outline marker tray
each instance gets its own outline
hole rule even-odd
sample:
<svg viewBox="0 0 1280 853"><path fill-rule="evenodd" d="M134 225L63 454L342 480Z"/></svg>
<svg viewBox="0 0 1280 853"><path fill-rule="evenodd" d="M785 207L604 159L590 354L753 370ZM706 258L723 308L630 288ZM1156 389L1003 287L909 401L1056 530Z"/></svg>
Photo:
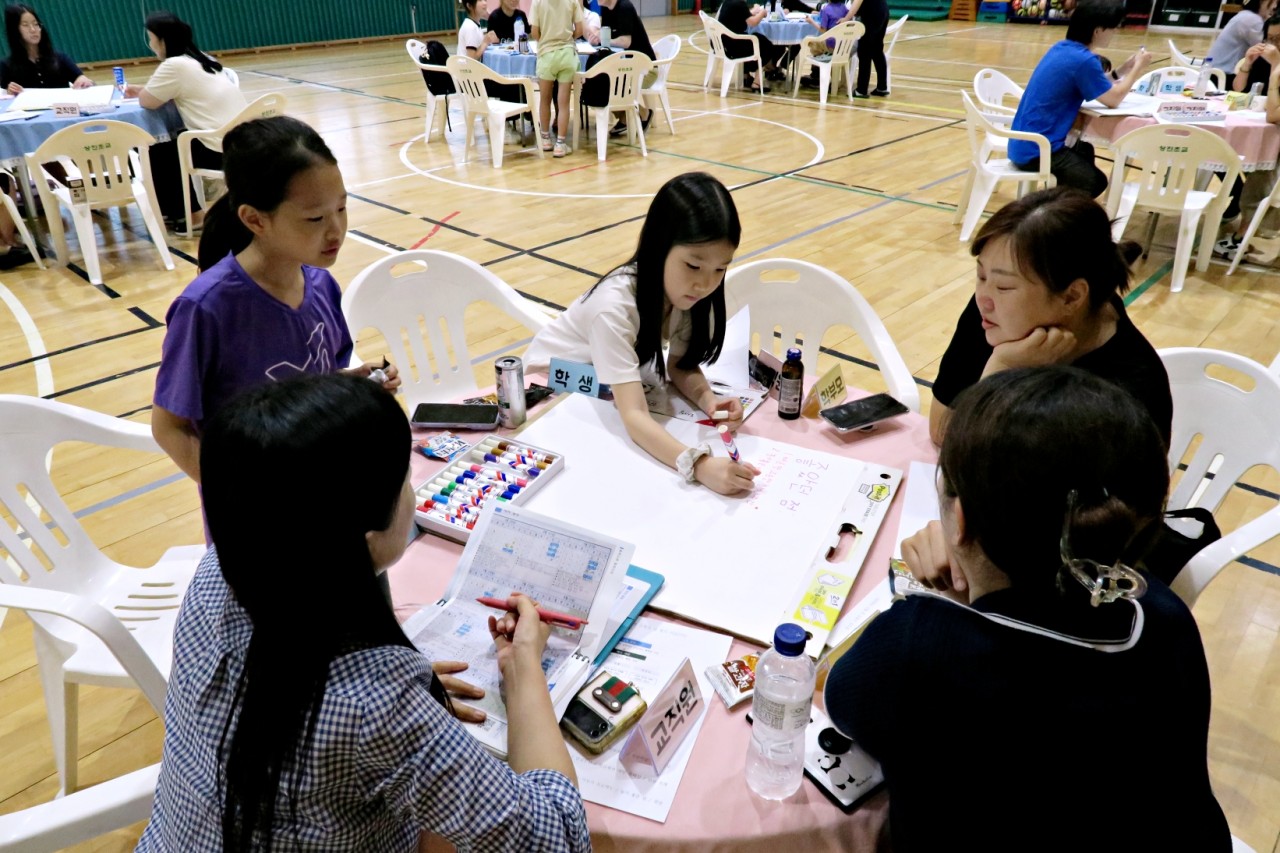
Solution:
<svg viewBox="0 0 1280 853"><path fill-rule="evenodd" d="M518 486L520 481L527 482L509 500L512 505L522 506L549 480L564 468L563 454L535 446L511 437L491 434L482 438L430 478L415 488L415 520L420 529L463 544L469 539L471 528L464 521L477 518L474 512L463 517L463 524L445 521L423 509L424 504L452 483L459 492L468 486L478 485L486 471L499 473ZM486 452L499 457L512 453L512 449L531 452L516 454L525 457L524 461L511 460L485 461ZM495 484L482 498L477 510L498 499L502 492ZM455 480L469 471L474 464L484 469L461 486ZM526 470L534 466L540 473L530 476ZM500 443L506 443L511 449L504 451L496 447ZM474 492L457 496L469 500ZM458 517L452 505L450 515Z"/></svg>

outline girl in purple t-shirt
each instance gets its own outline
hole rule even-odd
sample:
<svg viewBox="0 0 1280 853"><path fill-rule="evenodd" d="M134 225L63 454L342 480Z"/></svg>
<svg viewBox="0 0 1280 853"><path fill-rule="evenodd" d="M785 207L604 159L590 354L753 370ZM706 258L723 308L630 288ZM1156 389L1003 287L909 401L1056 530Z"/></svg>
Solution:
<svg viewBox="0 0 1280 853"><path fill-rule="evenodd" d="M336 160L320 136L305 123L283 116L246 122L226 134L223 147L227 193L209 209L199 249L200 274L174 302L166 315L167 331L153 400L152 431L158 443L190 477L200 483L199 456L201 425L236 394L253 387L299 373L327 373L341 370L352 357L353 343L340 307L341 290L327 269L334 264L347 232L346 191ZM385 366L384 387L392 391L401 384L394 366ZM382 365L364 364L348 371L365 377Z"/></svg>

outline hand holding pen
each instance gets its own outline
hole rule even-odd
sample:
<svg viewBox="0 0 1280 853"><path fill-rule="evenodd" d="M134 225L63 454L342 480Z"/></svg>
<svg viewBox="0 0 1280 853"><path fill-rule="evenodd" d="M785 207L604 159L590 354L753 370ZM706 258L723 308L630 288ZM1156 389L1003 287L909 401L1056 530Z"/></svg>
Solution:
<svg viewBox="0 0 1280 853"><path fill-rule="evenodd" d="M524 671L541 671L539 662L550 634L550 626L539 619L536 603L526 595L519 593L511 593L506 600L499 599L501 609L509 610L500 617L488 616L488 626L496 648L498 665L505 682L522 671L520 662L524 660Z"/></svg>
<svg viewBox="0 0 1280 853"><path fill-rule="evenodd" d="M541 622L573 630L577 630L588 624L588 620L535 606L535 611L538 618ZM479 597L475 600L484 606L515 613L518 609L514 599L519 593L512 593L512 598L502 599L491 597Z"/></svg>

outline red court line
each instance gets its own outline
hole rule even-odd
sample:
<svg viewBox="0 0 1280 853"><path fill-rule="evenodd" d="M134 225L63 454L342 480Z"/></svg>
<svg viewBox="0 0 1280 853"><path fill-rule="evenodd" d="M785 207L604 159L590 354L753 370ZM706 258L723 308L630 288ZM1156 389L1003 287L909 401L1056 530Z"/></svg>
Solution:
<svg viewBox="0 0 1280 853"><path fill-rule="evenodd" d="M559 175L568 173L579 170L593 167L597 165L599 161L598 160L591 163L577 167L572 168L548 174L548 177L553 177Z"/></svg>
<svg viewBox="0 0 1280 853"><path fill-rule="evenodd" d="M442 225L460 213L460 211L455 211L443 217L438 224L434 225L432 229L422 238L411 246L409 250L417 249L439 231Z"/></svg>

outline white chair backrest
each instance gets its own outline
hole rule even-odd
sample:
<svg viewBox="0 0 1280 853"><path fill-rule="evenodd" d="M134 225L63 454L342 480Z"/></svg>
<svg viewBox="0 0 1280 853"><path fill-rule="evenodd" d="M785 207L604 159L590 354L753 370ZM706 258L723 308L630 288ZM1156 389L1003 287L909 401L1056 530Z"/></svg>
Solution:
<svg viewBox="0 0 1280 853"><path fill-rule="evenodd" d="M1134 84L1133 91L1142 94L1158 94L1167 86L1178 85L1179 90L1195 86L1202 71L1208 71L1213 86L1220 90L1225 88L1225 73L1221 69L1183 66L1178 65L1149 71Z"/></svg>
<svg viewBox="0 0 1280 853"><path fill-rule="evenodd" d="M1024 88L1015 83L1012 79L998 70L988 68L979 70L974 78L973 87L978 100L983 107L1001 110L1013 110L1024 93ZM1011 98L1014 104L1005 103L1005 97Z"/></svg>
<svg viewBox="0 0 1280 853"><path fill-rule="evenodd" d="M1208 164L1227 173L1219 194L1228 193L1241 169L1239 156L1224 139L1205 129L1183 125L1151 125L1130 131L1113 144L1118 164L1127 161L1129 168L1125 180L1112 180L1107 209L1113 214L1117 211L1126 185L1137 184L1136 205L1178 213L1185 207L1188 194L1196 190L1197 171Z"/></svg>
<svg viewBox="0 0 1280 853"><path fill-rule="evenodd" d="M501 75L486 66L480 61L466 57L450 56L446 65L449 73L453 75L458 92L464 96L468 110L487 111L489 98L485 83L489 81L506 85L521 85L531 92L533 83L527 78L509 78ZM526 103L533 104L534 100L531 96Z"/></svg>
<svg viewBox="0 0 1280 853"><path fill-rule="evenodd" d="M614 53L599 62L584 74L584 79L588 79L601 75L608 75L610 92L607 108L613 110L626 108L634 104L644 77L652 66L652 61L642 53L628 50Z"/></svg>
<svg viewBox="0 0 1280 853"><path fill-rule="evenodd" d="M886 38L885 53L886 61L891 58L894 47L910 15L904 15L899 20L889 25L886 29Z"/></svg>
<svg viewBox="0 0 1280 853"><path fill-rule="evenodd" d="M827 39L834 38L835 44L831 51L833 61L847 59L852 56L858 41L865 34L865 25L856 21L849 21L831 28L824 35Z"/></svg>
<svg viewBox="0 0 1280 853"><path fill-rule="evenodd" d="M1190 68L1196 66L1196 61L1191 57L1179 50L1170 38L1167 43L1169 47L1172 61L1178 66Z"/></svg>
<svg viewBox="0 0 1280 853"><path fill-rule="evenodd" d="M668 34L652 44L657 61L655 64L658 69L658 77L655 83L660 84L665 84L668 78L675 59L679 53L681 45L681 40L678 34Z"/></svg>
<svg viewBox="0 0 1280 853"><path fill-rule="evenodd" d="M405 43L406 50L411 59L416 63L420 61L421 57L426 53L426 47L425 43L417 39L408 39Z"/></svg>
<svg viewBox="0 0 1280 853"><path fill-rule="evenodd" d="M961 90L966 112L966 125L973 163L985 163L996 140L1021 139L1031 139L1037 142L1044 142L1043 148L1046 153L1049 146L1045 138L1037 134L1012 131L1008 126L1009 116L1007 111L986 111L985 108L980 109L968 92Z"/></svg>
<svg viewBox="0 0 1280 853"><path fill-rule="evenodd" d="M223 72L227 79L231 82L239 89L240 82L238 73L233 69L224 65L223 68Z"/></svg>
<svg viewBox="0 0 1280 853"><path fill-rule="evenodd" d="M221 151L223 139L227 133L239 125L252 120L268 118L283 115L287 104L285 96L278 93L267 93L257 98L251 102L238 114L217 131L215 135L200 135L201 143L214 150Z"/></svg>
<svg viewBox="0 0 1280 853"><path fill-rule="evenodd" d="M1173 404L1173 419L1169 458L1172 471L1183 462L1187 466L1171 493L1168 504L1172 510L1194 505L1215 510L1248 469L1265 464L1280 472L1280 378L1260 364L1236 353L1200 348L1171 348L1158 352L1169 375ZM1184 458L1198 438L1199 442L1190 458ZM1204 478L1216 464L1210 481Z"/></svg>
<svg viewBox="0 0 1280 853"><path fill-rule="evenodd" d="M0 549L8 553L9 560L0 560L0 583L26 585L91 596L99 569L108 563L56 489L45 463L50 451L60 442L83 442L160 453L148 427L62 403L24 395L0 395Z"/></svg>
<svg viewBox="0 0 1280 853"><path fill-rule="evenodd" d="M29 157L36 163L45 163L61 158L72 161L83 179L86 203L93 209L127 203L135 198L132 182L150 178L149 146L156 140L142 128L123 122L112 120L92 120L71 125L56 132L42 143ZM135 163L141 167L142 175L136 174Z"/></svg>
<svg viewBox="0 0 1280 853"><path fill-rule="evenodd" d="M711 53L719 57L725 57L723 42L724 34L731 32L715 18L700 10L699 14L708 38L708 45Z"/></svg>
<svg viewBox="0 0 1280 853"><path fill-rule="evenodd" d="M381 332L391 357L399 369L407 402L412 406L429 401L449 401L475 391L477 387L466 340L465 318L467 307L477 302L489 302L535 332L551 320L494 274L469 259L446 252L419 250L393 254L369 266L356 277L342 297L342 307L353 335L368 327ZM393 269L404 264L412 265L398 276Z"/></svg>
<svg viewBox="0 0 1280 853"><path fill-rule="evenodd" d="M765 259L733 267L726 276L725 289L727 311L730 318L745 306L750 306L750 328L755 347L784 357L787 348L795 345L798 338L803 340L803 359L807 373L816 376L819 351L824 335L834 326L841 325L853 329L879 365L891 394L915 412L920 408L919 394L911 374L879 317L866 299L845 279L831 271L808 262L788 259Z"/></svg>

